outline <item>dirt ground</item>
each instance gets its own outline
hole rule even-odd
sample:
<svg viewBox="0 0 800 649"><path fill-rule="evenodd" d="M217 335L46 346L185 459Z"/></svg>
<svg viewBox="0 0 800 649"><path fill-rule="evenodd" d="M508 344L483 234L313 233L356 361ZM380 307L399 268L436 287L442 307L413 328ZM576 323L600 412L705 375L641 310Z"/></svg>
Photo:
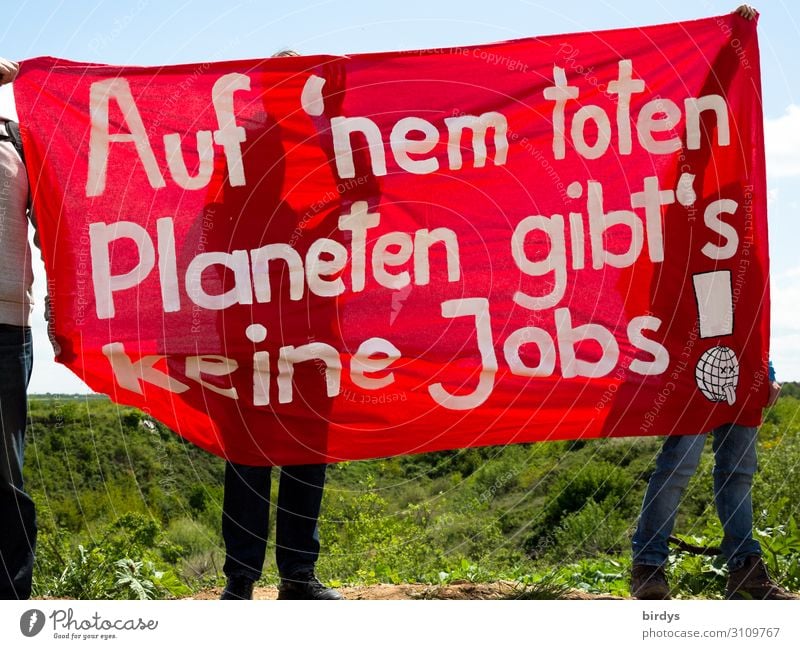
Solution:
<svg viewBox="0 0 800 649"><path fill-rule="evenodd" d="M454 583L440 586L419 584L382 584L367 586L346 586L338 589L347 600L396 600L429 599L467 600L527 599L524 591L513 582L500 581L492 583ZM602 594L591 594L578 590L568 590L559 599L574 600L623 599L612 595ZM277 587L257 587L254 591L254 600L273 600L277 598ZM218 599L221 593L221 588L204 590L196 594L191 599L203 600Z"/></svg>

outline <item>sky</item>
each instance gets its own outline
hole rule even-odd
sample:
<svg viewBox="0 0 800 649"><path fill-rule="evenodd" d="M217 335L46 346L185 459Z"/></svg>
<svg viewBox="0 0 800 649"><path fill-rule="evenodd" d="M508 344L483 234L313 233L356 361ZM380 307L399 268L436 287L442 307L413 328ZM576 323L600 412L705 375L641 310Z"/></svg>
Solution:
<svg viewBox="0 0 800 649"><path fill-rule="evenodd" d="M163 1L27 1L5 7L0 25L1 57L17 60L47 55L81 61L130 65L152 65L265 57L285 47L308 53L341 54L477 44L522 37L649 25L724 14L736 8L733 3L705 0L582 2L567 0L544 2L516 0L403 0L399 2L344 0L275 2ZM755 5L761 14L759 25L767 157L772 296L772 357L780 380L800 380L800 64L800 10L793 0L766 0ZM40 263L35 266L37 304L33 318L35 362L30 389L31 393L90 391L75 375L54 362L43 320L44 270ZM10 88L0 88L0 109L12 110Z"/></svg>

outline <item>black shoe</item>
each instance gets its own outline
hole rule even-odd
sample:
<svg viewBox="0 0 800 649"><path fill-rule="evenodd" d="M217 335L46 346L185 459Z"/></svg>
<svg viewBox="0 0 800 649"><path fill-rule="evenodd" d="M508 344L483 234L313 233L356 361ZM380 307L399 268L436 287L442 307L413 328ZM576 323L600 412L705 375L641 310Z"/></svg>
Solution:
<svg viewBox="0 0 800 649"><path fill-rule="evenodd" d="M227 581L226 586L221 595L220 600L252 600L254 580L247 576L243 575L231 575Z"/></svg>
<svg viewBox="0 0 800 649"><path fill-rule="evenodd" d="M666 600L670 599L670 593L663 566L654 566L642 564L634 564L632 568L631 594L634 598L642 600Z"/></svg>
<svg viewBox="0 0 800 649"><path fill-rule="evenodd" d="M298 573L290 577L282 578L278 590L278 600L343 600L344 598L337 590L325 586L317 579L313 572Z"/></svg>

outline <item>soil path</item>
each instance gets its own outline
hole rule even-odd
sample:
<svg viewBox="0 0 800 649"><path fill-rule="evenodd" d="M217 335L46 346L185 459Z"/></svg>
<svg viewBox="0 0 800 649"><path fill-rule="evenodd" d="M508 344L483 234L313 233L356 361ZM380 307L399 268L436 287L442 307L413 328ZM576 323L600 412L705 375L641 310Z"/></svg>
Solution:
<svg viewBox="0 0 800 649"><path fill-rule="evenodd" d="M464 582L438 586L421 584L382 584L366 586L346 586L338 589L347 600L399 600L422 599L473 600L523 599L537 599L513 582L501 581L492 583L478 583ZM592 594L577 590L568 590L558 599L577 600L587 600L624 599L608 594ZM277 587L256 587L254 591L253 600L273 600L277 598ZM222 589L216 588L199 592L189 599L207 600L219 598Z"/></svg>

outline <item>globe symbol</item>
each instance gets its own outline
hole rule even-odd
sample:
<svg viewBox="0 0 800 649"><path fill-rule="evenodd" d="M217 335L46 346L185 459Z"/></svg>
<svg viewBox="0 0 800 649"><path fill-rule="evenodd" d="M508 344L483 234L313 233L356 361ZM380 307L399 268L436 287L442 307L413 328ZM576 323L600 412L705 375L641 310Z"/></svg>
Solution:
<svg viewBox="0 0 800 649"><path fill-rule="evenodd" d="M736 354L732 349L722 346L716 346L703 353L696 366L695 376L698 387L704 396L713 402L727 401L728 405L734 405L736 398L735 392L738 383L739 371L739 364Z"/></svg>

